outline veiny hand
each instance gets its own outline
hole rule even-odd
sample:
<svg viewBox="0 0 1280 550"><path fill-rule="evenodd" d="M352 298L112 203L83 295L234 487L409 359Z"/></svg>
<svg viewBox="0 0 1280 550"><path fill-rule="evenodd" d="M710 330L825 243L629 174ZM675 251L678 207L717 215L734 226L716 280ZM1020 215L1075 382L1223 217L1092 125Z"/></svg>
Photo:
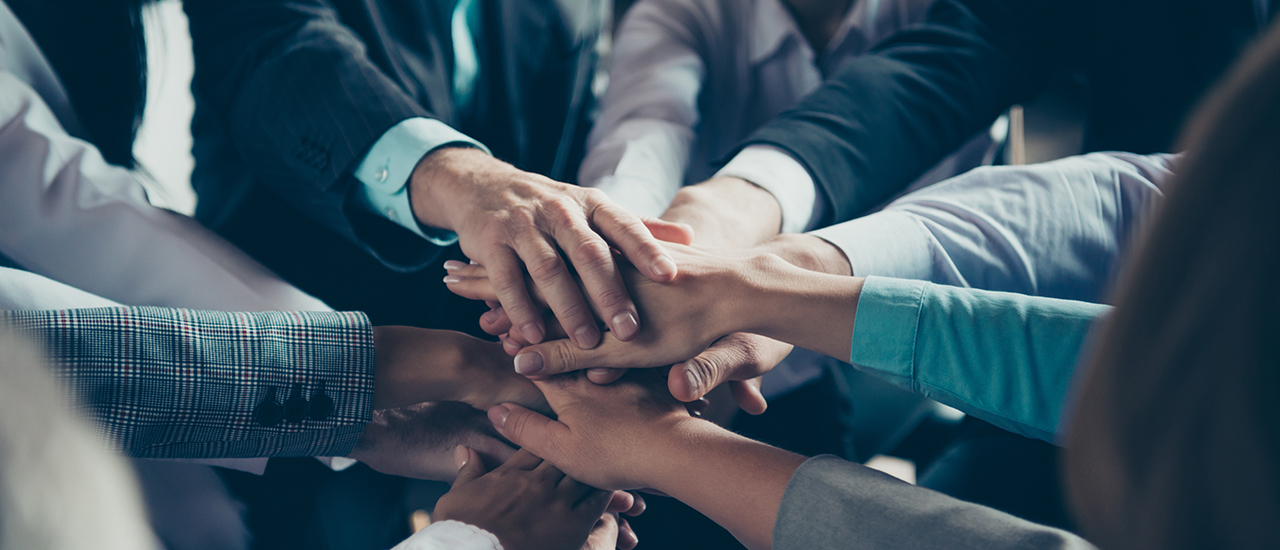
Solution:
<svg viewBox="0 0 1280 550"><path fill-rule="evenodd" d="M457 473L453 455L455 448L461 444L474 449L491 464L500 464L515 452L515 448L506 443L494 430L483 412L461 403L441 402L419 404L398 409L374 410L371 422L367 425L350 457L359 460L378 472L406 477L445 481L452 481Z"/></svg>
<svg viewBox="0 0 1280 550"><path fill-rule="evenodd" d="M649 487L652 472L662 463L658 442L678 438L685 423L706 423L690 416L685 405L669 395L658 372L652 369L632 370L616 384L601 386L590 382L578 373L563 375L535 382L546 395L557 415L557 421L514 404L499 405L489 410L489 418L501 434L531 452L544 458L569 475L595 487L629 490Z"/></svg>
<svg viewBox="0 0 1280 550"><path fill-rule="evenodd" d="M589 378L596 383L609 383L621 376L620 369L674 365L668 378L670 393L683 402L697 400L722 383L731 382L734 398L747 413L760 414L767 408L756 379L776 366L793 349L790 345L757 335L723 330L734 325L733 312L751 304L736 304L732 290L744 266L760 262L759 257L727 257L677 245L667 245L681 264L681 273L673 283L656 284L623 265L623 274L642 311L652 320L635 340L624 344L606 333L601 346L585 351L558 339L532 346L513 332L501 337L507 353L517 353L516 370L530 377L542 377L579 369L589 369ZM483 266L454 263L446 266L449 271L449 289L465 297L491 301L494 295ZM482 316L481 325L487 332L500 334L511 327L504 310L497 309Z"/></svg>
<svg viewBox="0 0 1280 550"><path fill-rule="evenodd" d="M455 520L482 528L495 535L504 548L511 550L577 550L581 548L610 503L612 493L596 489L570 478L549 463L525 450L518 451L503 464L489 473L473 450L459 446L456 459L462 463L452 489L438 500L434 515L439 520Z"/></svg>
<svg viewBox="0 0 1280 550"><path fill-rule="evenodd" d="M564 253L582 281L587 297L618 340L630 340L640 329L640 316L624 287L610 247L616 248L650 280L667 282L676 276L677 266L641 220L610 201L601 191L562 183L517 169L478 150L467 148L442 148L426 156L412 175L410 189L413 210L421 223L457 232L462 250L472 260L489 268L497 301L501 302L520 333L530 342L541 342L546 332L540 313L530 298L522 267L526 267L534 284L575 343L584 349L597 345L600 335L596 320L560 251ZM663 233L687 233L680 225L653 220Z"/></svg>

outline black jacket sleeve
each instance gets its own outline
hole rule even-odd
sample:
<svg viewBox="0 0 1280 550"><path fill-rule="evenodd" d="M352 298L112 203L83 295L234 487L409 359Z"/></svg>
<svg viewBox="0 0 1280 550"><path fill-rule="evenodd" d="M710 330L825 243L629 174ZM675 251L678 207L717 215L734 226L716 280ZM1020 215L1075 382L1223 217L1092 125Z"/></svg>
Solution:
<svg viewBox="0 0 1280 550"><path fill-rule="evenodd" d="M1005 0L939 0L931 9L925 24L900 32L852 62L801 103L757 130L742 145L767 144L789 152L805 166L831 205L825 225L850 220L887 199L995 119L1004 109L1039 87L1048 73L1063 63L1062 41L1054 39L1071 27L1061 2Z"/></svg>
<svg viewBox="0 0 1280 550"><path fill-rule="evenodd" d="M429 11L448 2L425 2L408 8L403 21L386 21L388 13L370 2L347 2L338 7L326 0L188 0L184 3L190 22L196 68L193 86L200 108L209 110L253 175L301 213L357 243L394 270L416 269L434 257L439 248L364 210L356 200L358 181L351 174L373 144L392 126L411 117L448 118L448 80L443 77L426 83L397 76L396 48L387 32L387 25L412 21L425 51L434 52L434 65L426 72L445 76L451 51L442 42L449 39L431 26L440 16Z"/></svg>

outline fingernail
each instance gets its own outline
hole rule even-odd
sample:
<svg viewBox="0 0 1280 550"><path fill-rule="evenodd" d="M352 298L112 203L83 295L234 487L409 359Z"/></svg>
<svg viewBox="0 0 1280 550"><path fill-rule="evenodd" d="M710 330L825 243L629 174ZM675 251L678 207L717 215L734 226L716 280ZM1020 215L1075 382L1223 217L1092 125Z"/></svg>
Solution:
<svg viewBox="0 0 1280 550"><path fill-rule="evenodd" d="M672 259L664 255L655 260L652 265L652 269L655 274L661 277L665 277L676 272L676 264Z"/></svg>
<svg viewBox="0 0 1280 550"><path fill-rule="evenodd" d="M481 320L487 323L493 323L497 316L497 312L491 310L491 311L486 312L481 315Z"/></svg>
<svg viewBox="0 0 1280 550"><path fill-rule="evenodd" d="M628 530L620 532L620 537L625 537L631 540L627 541L621 541L623 542L618 546L622 548L624 544L630 547L635 547L638 543L638 536L633 531Z"/></svg>
<svg viewBox="0 0 1280 550"><path fill-rule="evenodd" d="M690 391L694 397L700 396L701 393L699 380L691 368L684 369L685 376L689 384Z"/></svg>
<svg viewBox="0 0 1280 550"><path fill-rule="evenodd" d="M538 352L530 352L517 355L514 360L514 365L516 372L525 375L535 374L543 370L544 364L543 358Z"/></svg>
<svg viewBox="0 0 1280 550"><path fill-rule="evenodd" d="M614 317L612 323L612 330L617 338L624 341L629 339L635 335L638 331L638 322L634 314L630 312L623 312Z"/></svg>
<svg viewBox="0 0 1280 550"><path fill-rule="evenodd" d="M460 445L455 447L454 454L455 466L459 469L463 468L467 464L468 454L466 447Z"/></svg>
<svg viewBox="0 0 1280 550"><path fill-rule="evenodd" d="M449 260L444 263L443 266L446 271L452 271L460 269L467 267L467 264L459 261L453 260Z"/></svg>
<svg viewBox="0 0 1280 550"><path fill-rule="evenodd" d="M503 405L498 405L489 409L488 413L488 417L495 427L500 429L505 427L505 423L510 413L510 409Z"/></svg>
<svg viewBox="0 0 1280 550"><path fill-rule="evenodd" d="M575 332L575 342L580 348L587 349L595 347L599 342L600 335L594 326L584 325Z"/></svg>
<svg viewBox="0 0 1280 550"><path fill-rule="evenodd" d="M443 278L443 282L446 284L458 283L462 281L462 278L454 275L448 275Z"/></svg>
<svg viewBox="0 0 1280 550"><path fill-rule="evenodd" d="M541 342L545 334L544 329L536 323L531 323L521 327L521 333L529 344L536 344Z"/></svg>
<svg viewBox="0 0 1280 550"><path fill-rule="evenodd" d="M609 375L611 369L607 368L591 368L587 370L589 374L593 374L597 376Z"/></svg>

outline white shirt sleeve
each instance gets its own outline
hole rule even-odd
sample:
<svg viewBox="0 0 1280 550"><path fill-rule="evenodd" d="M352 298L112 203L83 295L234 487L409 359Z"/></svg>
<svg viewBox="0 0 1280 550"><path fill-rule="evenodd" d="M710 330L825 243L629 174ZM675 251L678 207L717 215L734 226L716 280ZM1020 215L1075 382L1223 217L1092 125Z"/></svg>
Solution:
<svg viewBox="0 0 1280 550"><path fill-rule="evenodd" d="M623 21L616 36L607 92L601 103L601 112L588 138L587 154L579 170L579 181L582 185L601 188L618 204L639 215L658 216L664 211L684 182L695 127L699 119L698 100L705 74L704 61L692 40L691 21L648 2L634 6Z"/></svg>
<svg viewBox="0 0 1280 550"><path fill-rule="evenodd" d="M799 233L811 228L821 218L826 207L824 197L816 188L816 184L804 166L789 154L775 147L764 145L753 145L745 148L731 159L716 175L741 178L764 189L773 195L781 207L783 233Z"/></svg>
<svg viewBox="0 0 1280 550"><path fill-rule="evenodd" d="M812 232L843 250L855 274L926 280L937 283L1075 300L1100 301L1107 285L1123 257L1135 229L1150 220L1173 178L1177 156L1162 154L1095 153L1036 165L981 168L906 195L888 204L881 212Z"/></svg>
<svg viewBox="0 0 1280 550"><path fill-rule="evenodd" d="M391 550L502 550L502 546L496 537L491 533L483 529L461 522L449 520L434 523L416 533Z"/></svg>

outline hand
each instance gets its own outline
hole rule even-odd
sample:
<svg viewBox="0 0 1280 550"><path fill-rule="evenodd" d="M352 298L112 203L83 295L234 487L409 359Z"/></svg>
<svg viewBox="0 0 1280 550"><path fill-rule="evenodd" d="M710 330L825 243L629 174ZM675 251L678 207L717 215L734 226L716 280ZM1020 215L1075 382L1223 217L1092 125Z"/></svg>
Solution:
<svg viewBox="0 0 1280 550"><path fill-rule="evenodd" d="M771 193L756 185L737 177L716 177L702 183L681 188L662 216L664 220L680 222L697 231L699 244L730 248L747 248L763 242L779 233L782 221L781 208L777 200Z"/></svg>
<svg viewBox="0 0 1280 550"><path fill-rule="evenodd" d="M525 378L514 373L512 362L499 345L456 332L405 327L374 327L376 355L374 409L391 409L424 402L460 401L482 411L497 403L516 402L540 410L549 410L540 392Z"/></svg>
<svg viewBox="0 0 1280 550"><path fill-rule="evenodd" d="M578 373L534 381L547 396L557 416L557 421L514 404L499 405L489 410L489 418L500 433L534 454L543 457L569 475L595 487L624 490L642 489L654 486L654 476L663 463L663 449L690 424L710 424L690 416L684 404L675 400L665 390L660 374L655 369L633 370L615 384L602 386L591 383Z"/></svg>
<svg viewBox="0 0 1280 550"><path fill-rule="evenodd" d="M634 342L622 344L606 334L602 345L589 351L566 346L564 340L555 340L531 347L513 332L501 338L508 353L517 353L516 369L529 376L548 376L571 370L589 369L589 378L596 383L610 383L622 374L615 369L650 367L673 364L668 381L672 395L684 402L695 401L724 382L731 382L735 399L744 410L752 414L762 413L767 406L756 379L777 365L793 348L789 345L760 336L738 332L723 334L720 327L733 325L736 314L729 313L730 320L712 321L743 305L731 289L739 286L732 280L750 264L770 261L756 258L728 258L677 245L669 245L682 264L681 275L673 284L655 284L624 267L624 276L647 316L654 320ZM482 266L455 263L450 266L449 289L465 297L490 300L494 295ZM481 323L486 332L501 334L511 327L501 309L482 315ZM529 366L540 361L543 369ZM551 323L552 335L557 332Z"/></svg>
<svg viewBox="0 0 1280 550"><path fill-rule="evenodd" d="M356 447L349 456L382 473L420 479L452 481L458 472L453 458L454 448L461 444L474 449L490 464L500 464L515 452L515 448L506 443L494 430L484 413L461 403L440 402L420 404L399 409L375 410L371 422L367 424Z"/></svg>
<svg viewBox="0 0 1280 550"><path fill-rule="evenodd" d="M458 447L455 459L461 464L453 488L438 501L434 514L438 521L455 520L484 529L495 535L504 548L509 550L542 549L558 549L575 550L581 548L610 503L612 493L593 488L568 477L549 463L524 450L518 451L502 465L487 474L479 456L471 449Z"/></svg>
<svg viewBox="0 0 1280 550"><path fill-rule="evenodd" d="M471 148L443 148L428 154L416 168L409 184L413 210L421 223L457 232L464 254L490 269L496 296L524 338L531 342L541 342L546 333L540 314L531 301L521 267L526 265L533 282L574 342L583 349L595 346L601 337L595 319L559 250L563 252L579 275L591 304L600 312L600 317L619 340L628 341L639 331L640 316L626 290L609 246L615 247L650 280L666 282L676 277L676 264L640 219L611 202L601 191L564 184L518 169ZM670 232L680 232L678 224L654 221Z"/></svg>

